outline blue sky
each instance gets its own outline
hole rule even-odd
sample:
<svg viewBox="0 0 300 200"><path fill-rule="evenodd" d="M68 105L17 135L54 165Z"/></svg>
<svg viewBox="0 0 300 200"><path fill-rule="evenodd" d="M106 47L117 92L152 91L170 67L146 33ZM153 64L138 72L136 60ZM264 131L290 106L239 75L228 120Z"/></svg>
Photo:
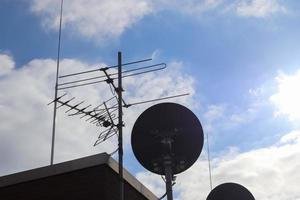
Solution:
<svg viewBox="0 0 300 200"><path fill-rule="evenodd" d="M193 110L201 120L205 133L209 134L216 184L228 180L244 182L259 199L274 199L279 194L275 190L260 191L256 185L263 181L259 178L254 178L248 181L250 171L262 178L265 171L273 171L284 165L281 158L275 159L277 166L245 166L244 172L236 173L235 178L227 174L224 166L230 162L233 167L241 167L240 158L245 157L254 162L261 162L264 158L258 156L257 152L269 152L258 154L266 157L263 162L272 163L269 157L293 152L288 163L296 166L300 164L299 156L300 152L299 144L300 100L300 49L299 2L295 0L198 0L173 1L153 0L101 1L65 0L62 36L62 73L67 73L94 68L100 64L115 65L118 50L123 52L124 62L152 57L155 62L166 62L169 68L166 72L128 80L128 99L132 101L191 91L190 97L176 100ZM1 0L0 5L0 85L1 89L0 100L1 117L0 136L4 144L1 156L5 162L0 169L0 174L3 175L26 169L47 165L50 141L52 109L45 106L53 97L53 86L57 49L59 0ZM115 141L108 142L103 148L92 148L92 141L96 138L95 129L83 123L75 123L61 113L58 120L57 154L57 162L104 151L111 151L116 148ZM125 167L159 195L163 193L161 183L143 170L135 160L129 142L131 126L138 115L149 105L128 111L125 150ZM206 149L191 171L182 176L182 183L175 187L177 199L194 199L198 196L205 197L195 191L208 191L207 183L190 193L188 180L189 176L208 178L206 166ZM281 200L289 199L296 200L300 198L300 192L293 189L294 180L288 179L288 173L276 171L275 176L284 176L283 181L291 184L289 188L273 186L283 193ZM95 104L106 94L104 89L94 87L90 89L84 89L84 97ZM28 147L45 143L38 155L32 153L35 147ZM69 95L80 95L83 91L70 91ZM22 131L30 133L32 140L26 138ZM75 129L80 135L76 137L69 132ZM203 174L197 174L197 167L204 170ZM19 116L26 114L26 118L12 116L12 112ZM38 126L36 119L41 120ZM36 136L33 132L42 133ZM82 132L90 133L85 136ZM26 162L29 157L32 161Z"/></svg>

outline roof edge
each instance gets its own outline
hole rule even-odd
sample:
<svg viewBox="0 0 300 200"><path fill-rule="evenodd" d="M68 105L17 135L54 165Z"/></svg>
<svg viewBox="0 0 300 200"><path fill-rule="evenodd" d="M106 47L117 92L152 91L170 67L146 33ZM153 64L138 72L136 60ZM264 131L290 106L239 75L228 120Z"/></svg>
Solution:
<svg viewBox="0 0 300 200"><path fill-rule="evenodd" d="M77 159L55 164L51 166L46 166L25 171L7 175L0 177L0 187L3 187L24 182L61 174L78 170L90 167L99 166L97 165L106 164L114 171L118 174L118 162L113 159L109 154L105 153L101 153L90 156ZM134 188L143 195L150 200L157 200L158 198L147 188L132 175L125 169L123 167L123 172L124 180L130 184Z"/></svg>

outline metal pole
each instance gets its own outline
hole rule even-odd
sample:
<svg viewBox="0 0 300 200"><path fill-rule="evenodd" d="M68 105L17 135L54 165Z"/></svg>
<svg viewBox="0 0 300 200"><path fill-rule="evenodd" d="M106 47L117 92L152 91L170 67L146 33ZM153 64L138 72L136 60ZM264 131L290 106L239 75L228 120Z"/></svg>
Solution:
<svg viewBox="0 0 300 200"><path fill-rule="evenodd" d="M166 185L167 199L168 200L173 200L172 187L172 178L173 174L172 173L172 169L170 165L166 165L165 170Z"/></svg>
<svg viewBox="0 0 300 200"><path fill-rule="evenodd" d="M124 200L124 190L123 171L123 140L122 135L123 135L122 131L123 127L122 114L123 114L122 109L122 90L123 92L122 85L122 56L121 52L118 52L118 86L117 90L118 98L118 130L119 134L118 138L119 148L118 146L119 166L119 172L120 190L120 200Z"/></svg>
<svg viewBox="0 0 300 200"><path fill-rule="evenodd" d="M56 102L58 90L58 77L59 71L60 57L61 39L61 34L62 18L63 4L63 0L61 0L60 12L60 16L59 33L58 44L57 61L57 67L56 76L55 89L54 106L53 119L52 136L51 152L51 156L50 165L53 165L54 157L54 151L55 137L56 119L57 101Z"/></svg>
<svg viewBox="0 0 300 200"><path fill-rule="evenodd" d="M212 186L213 188L212 183L212 172L211 168L210 153L209 142L209 138L208 133L206 133L207 145L207 151L208 161L209 175L210 187L211 192L212 190Z"/></svg>

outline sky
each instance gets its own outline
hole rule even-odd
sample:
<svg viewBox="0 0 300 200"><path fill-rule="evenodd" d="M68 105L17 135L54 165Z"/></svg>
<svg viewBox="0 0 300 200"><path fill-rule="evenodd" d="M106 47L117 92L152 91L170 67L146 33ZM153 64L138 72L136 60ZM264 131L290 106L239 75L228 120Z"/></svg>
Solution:
<svg viewBox="0 0 300 200"><path fill-rule="evenodd" d="M295 0L114 0L64 0L60 69L60 75L98 68L117 64L117 52L122 51L123 63L152 57L152 61L130 68L163 62L167 64L166 70L124 79L124 98L129 102L133 102L190 92L189 96L170 100L184 105L193 111L201 122L205 136L209 136L209 143L212 171L212 179L213 187L226 182L235 182L246 186L258 200L300 200L299 182L300 178L300 36L300 2ZM56 68L60 0L0 0L0 176L49 165L51 144L53 106L46 105L53 100ZM102 152L111 153L117 149L117 138L113 137L100 145L93 146L101 130L96 126L88 123L76 116L70 117L65 114L65 107L57 110L57 124L54 162L57 163ZM161 177L146 171L137 161L132 152L130 141L131 130L136 119L144 110L154 104L146 104L124 109L124 167L158 196L164 195L165 190ZM187 200L205 199L210 191L208 167L207 142L206 140L201 155L192 167L177 176L174 192L176 199ZM60 91L59 95L66 93L65 99L76 97L75 102L86 101L85 105L91 104L97 106L112 95L107 84L100 83L95 85Z"/></svg>

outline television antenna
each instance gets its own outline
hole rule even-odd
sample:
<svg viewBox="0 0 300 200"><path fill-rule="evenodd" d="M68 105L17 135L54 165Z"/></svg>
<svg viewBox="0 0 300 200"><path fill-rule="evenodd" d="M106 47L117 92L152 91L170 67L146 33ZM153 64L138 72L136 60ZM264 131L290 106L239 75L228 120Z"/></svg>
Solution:
<svg viewBox="0 0 300 200"><path fill-rule="evenodd" d="M122 53L118 51L118 64L113 66L101 67L91 70L82 71L74 73L58 76L57 88L55 86L56 93L61 90L65 90L75 88L102 83L107 83L112 90L112 97L98 105L94 107L90 104L84 106L85 101L81 101L75 104L75 97L66 99L66 93L56 98L47 105L54 103L59 104L56 107L55 111L62 107L66 107L69 109L65 112L70 116L79 116L87 122L94 124L102 130L94 144L94 146L98 145L110 138L116 135L118 136L118 148L119 168L120 190L120 199L124 199L123 166L123 129L124 125L122 115L123 117L123 108L128 108L132 106L175 98L189 95L188 93L162 97L160 98L149 99L137 102L127 103L122 96L123 91L122 80L125 78L163 70L168 66L164 63L153 64L140 67L136 67L132 69L127 69L123 70L122 67L150 61L153 59L144 59L126 63L122 63ZM80 78L81 75L88 75L92 73L103 73L86 78ZM76 81L64 81L64 78L77 77ZM117 68L117 72L110 72L113 68ZM54 151L51 151L51 158L54 158ZM114 81L118 81L116 85ZM54 149L53 145L51 149Z"/></svg>

